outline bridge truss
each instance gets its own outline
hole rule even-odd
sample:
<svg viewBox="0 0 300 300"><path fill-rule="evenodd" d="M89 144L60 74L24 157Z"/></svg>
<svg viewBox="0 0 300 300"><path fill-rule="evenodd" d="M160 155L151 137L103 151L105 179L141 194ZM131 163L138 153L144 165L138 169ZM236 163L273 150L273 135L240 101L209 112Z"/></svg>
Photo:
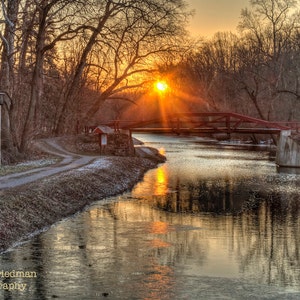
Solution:
<svg viewBox="0 0 300 300"><path fill-rule="evenodd" d="M170 115L164 118L158 118L137 122L124 122L120 121L119 124L120 128L129 129L134 131L171 132L178 134L185 133L224 133L229 134L233 133L248 134L279 134L281 130L287 130L292 129L298 131L300 130L300 122L272 122L259 119L236 113L220 112L212 112L208 113L181 113Z"/></svg>

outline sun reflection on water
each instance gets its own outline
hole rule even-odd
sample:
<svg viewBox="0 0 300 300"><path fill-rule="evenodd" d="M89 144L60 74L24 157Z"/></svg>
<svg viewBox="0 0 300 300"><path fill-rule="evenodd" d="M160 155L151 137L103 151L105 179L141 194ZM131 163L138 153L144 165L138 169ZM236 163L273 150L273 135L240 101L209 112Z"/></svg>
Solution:
<svg viewBox="0 0 300 300"><path fill-rule="evenodd" d="M150 227L149 229L150 233L155 234L166 234L169 230L169 226L166 222L154 221L156 222L152 222Z"/></svg>
<svg viewBox="0 0 300 300"><path fill-rule="evenodd" d="M157 195L164 195L167 193L168 187L168 178L167 173L165 168L165 164L157 169L156 176L155 189L154 194Z"/></svg>
<svg viewBox="0 0 300 300"><path fill-rule="evenodd" d="M111 199L105 205L102 200L84 212L57 225L31 242L2 256L0 261L2 270L19 269L37 270L39 275L31 285L27 295L22 294L22 300L45 299L57 297L64 299L98 299L105 293L111 299L215 299L215 295L210 298L204 293L219 291L223 298L230 299L234 290L237 299L250 298L254 295L269 295L265 299L296 299L300 294L300 261L299 256L300 234L300 201L298 189L300 178L275 174L271 163L252 152L238 151L230 154L237 159L230 159L227 151L218 153L204 147L197 149L197 156L178 155L180 149L177 144L170 150L171 146L167 147L168 162L148 172L143 181L136 186L133 191ZM0 298L5 296L5 291L0 290ZM186 145L181 146L187 152Z"/></svg>

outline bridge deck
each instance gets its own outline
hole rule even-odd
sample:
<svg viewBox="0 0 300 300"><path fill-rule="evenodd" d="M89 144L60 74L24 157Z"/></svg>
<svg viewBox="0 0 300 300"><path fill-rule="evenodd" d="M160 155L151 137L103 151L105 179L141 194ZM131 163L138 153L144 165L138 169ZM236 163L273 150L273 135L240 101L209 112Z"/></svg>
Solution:
<svg viewBox="0 0 300 300"><path fill-rule="evenodd" d="M181 113L168 115L163 118L162 117L136 122L120 120L113 121L109 124L107 124L119 129L128 129L133 131L154 132L174 132L178 134L183 133L224 133L231 134L229 133L252 134L279 134L281 130L288 130L290 129L300 131L300 122L284 122L268 121L240 114L228 112L210 112L208 113Z"/></svg>
<svg viewBox="0 0 300 300"><path fill-rule="evenodd" d="M209 113L182 113L169 115L163 119L159 118L143 121L124 124L121 127L130 129L136 131L155 131L166 132L189 133L197 132L210 133L222 132L225 133L243 133L252 134L256 133L261 134L278 134L281 130L296 129L300 129L300 122L278 122L272 121L272 122L240 114L227 112L211 112Z"/></svg>
<svg viewBox="0 0 300 300"><path fill-rule="evenodd" d="M233 130L228 131L226 127L222 128L180 128L179 132L173 128L171 127L150 127L146 128L136 128L130 129L134 132L139 132L172 133L183 134L204 133L210 134L217 133L230 133L251 134L280 134L281 129L257 128L240 128Z"/></svg>

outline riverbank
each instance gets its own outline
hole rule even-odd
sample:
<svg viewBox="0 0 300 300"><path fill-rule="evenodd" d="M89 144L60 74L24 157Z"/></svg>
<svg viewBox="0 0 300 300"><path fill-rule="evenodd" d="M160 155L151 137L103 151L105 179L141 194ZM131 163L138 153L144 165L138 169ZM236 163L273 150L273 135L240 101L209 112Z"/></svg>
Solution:
<svg viewBox="0 0 300 300"><path fill-rule="evenodd" d="M85 166L67 171L21 186L0 191L1 198L0 203L1 207L0 214L0 253L11 247L15 244L27 238L32 234L50 226L56 222L64 218L75 214L94 201L99 200L122 193L131 189L143 176L146 171L157 166L160 161L158 160L140 157L119 157L106 156L97 158L91 163Z"/></svg>

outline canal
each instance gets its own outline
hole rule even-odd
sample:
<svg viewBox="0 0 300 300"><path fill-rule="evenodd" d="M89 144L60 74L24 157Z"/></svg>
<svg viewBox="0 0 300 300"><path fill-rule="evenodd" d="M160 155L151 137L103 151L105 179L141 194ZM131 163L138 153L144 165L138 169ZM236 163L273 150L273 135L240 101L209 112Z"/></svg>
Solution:
<svg viewBox="0 0 300 300"><path fill-rule="evenodd" d="M167 162L148 172L142 181L136 185L132 192L94 203L83 212L61 222L0 256L1 270L27 271L23 277L1 277L0 299L171 299L300 299L300 293L300 174L278 171L268 148L237 144L233 145L215 144L196 137L180 137L144 134L137 134L137 138L156 148L167 157ZM12 287L12 291L4 290L5 284Z"/></svg>

